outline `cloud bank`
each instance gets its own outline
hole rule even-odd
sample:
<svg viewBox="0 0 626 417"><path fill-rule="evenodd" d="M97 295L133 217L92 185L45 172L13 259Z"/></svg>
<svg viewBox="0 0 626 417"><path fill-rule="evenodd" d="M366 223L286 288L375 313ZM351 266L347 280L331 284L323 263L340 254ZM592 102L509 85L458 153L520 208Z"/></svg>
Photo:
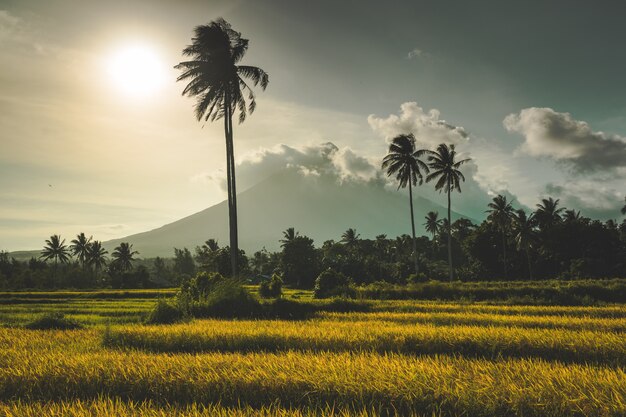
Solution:
<svg viewBox="0 0 626 417"><path fill-rule="evenodd" d="M584 181L569 181L559 185L559 184L548 183L545 187L545 196L549 196L560 199L560 205L564 207L580 209L583 215L596 219L620 218L620 209L623 204L623 195L611 186L604 185L594 181Z"/></svg>
<svg viewBox="0 0 626 417"><path fill-rule="evenodd" d="M294 170L305 176L324 177L338 183L354 181L361 182L374 182L382 184L382 176L375 163L367 158L357 154L349 147L339 148L330 142L317 145L311 145L296 147L280 144L270 148L261 148L245 155L237 161L237 179L239 190L244 190L267 178L286 170ZM222 170L210 173L203 173L193 177L191 181L206 181L218 183L221 189L226 193L226 185L225 174Z"/></svg>
<svg viewBox="0 0 626 417"><path fill-rule="evenodd" d="M424 145L429 148L435 148L439 143L457 144L462 144L467 142L469 135L463 127L455 126L441 119L440 111L436 109L432 109L427 112L415 102L407 102L400 105L400 115L390 115L385 118L369 115L367 120L372 130L384 137L386 141L390 142L392 138L400 134L413 133L419 144Z"/></svg>
<svg viewBox="0 0 626 417"><path fill-rule="evenodd" d="M626 167L626 138L593 131L587 122L575 120L569 113L559 113L550 108L537 108L533 107L521 110L518 114L510 114L503 121L504 127L510 132L515 132L524 136L524 142L518 150L523 153L536 157L546 157L566 166L576 173L588 173Z"/></svg>

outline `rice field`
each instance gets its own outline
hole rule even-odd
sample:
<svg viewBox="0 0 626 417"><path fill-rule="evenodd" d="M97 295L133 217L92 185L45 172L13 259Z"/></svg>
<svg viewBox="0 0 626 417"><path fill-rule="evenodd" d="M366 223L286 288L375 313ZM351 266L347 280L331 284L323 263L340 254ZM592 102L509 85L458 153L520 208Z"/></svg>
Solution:
<svg viewBox="0 0 626 417"><path fill-rule="evenodd" d="M371 312L336 313L322 312L305 321L257 320L201 320L166 326L149 326L139 323L158 296L134 294L130 297L105 296L88 298L77 295L61 297L20 297L35 303L4 303L0 293L0 415L15 416L339 416L538 416L626 416L626 306L580 307L517 306L406 301L368 301ZM22 326L29 318L48 311L62 311L86 325L80 330L26 330Z"/></svg>

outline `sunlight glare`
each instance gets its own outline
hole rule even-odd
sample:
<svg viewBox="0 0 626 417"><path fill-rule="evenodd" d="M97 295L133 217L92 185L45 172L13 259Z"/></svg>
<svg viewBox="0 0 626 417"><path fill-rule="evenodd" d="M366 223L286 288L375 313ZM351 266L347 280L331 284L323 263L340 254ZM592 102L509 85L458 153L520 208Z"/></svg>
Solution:
<svg viewBox="0 0 626 417"><path fill-rule="evenodd" d="M117 50L111 54L107 60L107 71L112 84L124 94L133 97L145 97L153 94L162 88L165 82L166 78L165 66L159 56L152 48L142 45L130 45Z"/></svg>

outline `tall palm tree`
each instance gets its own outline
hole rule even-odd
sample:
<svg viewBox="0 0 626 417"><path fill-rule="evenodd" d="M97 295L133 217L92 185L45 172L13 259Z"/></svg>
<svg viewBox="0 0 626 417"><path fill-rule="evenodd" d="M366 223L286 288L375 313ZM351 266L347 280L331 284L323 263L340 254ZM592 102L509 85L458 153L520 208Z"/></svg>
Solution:
<svg viewBox="0 0 626 417"><path fill-rule="evenodd" d="M554 200L552 197L546 199L542 199L542 202L536 205L537 209L535 212L535 217L540 229L545 230L562 221L561 213L566 209L562 207L558 208L559 199Z"/></svg>
<svg viewBox="0 0 626 417"><path fill-rule="evenodd" d="M386 170L387 176L395 175L398 185L398 189L408 187L409 189L410 214L412 235L413 253L416 274L419 272L414 216L412 187L423 183L423 177L422 170L426 175L428 172L428 167L420 158L428 152L422 149L416 149L416 140L413 134L402 134L393 138L389 148L388 153L384 158L382 164L382 168Z"/></svg>
<svg viewBox="0 0 626 417"><path fill-rule="evenodd" d="M511 223L511 219L513 212L513 208L510 202L508 202L506 196L500 195L496 195L488 205L489 209L485 212L489 213L488 219L495 224L497 228L501 231L502 237L503 263L504 271L504 279L507 280L507 270L506 249L507 231L509 230Z"/></svg>
<svg viewBox="0 0 626 417"><path fill-rule="evenodd" d="M240 33L232 29L230 24L221 18L206 25L196 26L192 44L183 49L183 55L191 59L180 63L174 67L183 72L176 81L189 81L181 94L191 97L196 97L195 114L198 121L214 121L223 118L226 144L227 174L231 264L233 276L237 275L238 237L235 169L232 116L239 111L239 124L244 121L248 112L252 113L256 105L254 92L246 82L248 78L254 86L260 85L264 89L268 86L269 77L262 69L252 66L238 65L248 49L248 40L241 37ZM245 94L250 102L246 102Z"/></svg>
<svg viewBox="0 0 626 417"><path fill-rule="evenodd" d="M283 239L280 240L281 246L283 248L291 242L297 237L299 236L299 232L295 231L295 227L291 227L286 229L283 233Z"/></svg>
<svg viewBox="0 0 626 417"><path fill-rule="evenodd" d="M133 256L140 253L132 250L132 244L123 241L120 245L115 248L112 253L113 263L114 264L119 267L121 271L126 271L132 269L132 263L135 259L134 260Z"/></svg>
<svg viewBox="0 0 626 417"><path fill-rule="evenodd" d="M87 238L85 234L81 232L76 238L71 241L70 249L71 249L73 255L76 256L81 264L81 268L84 270L85 263L88 252L88 247L91 241L92 237Z"/></svg>
<svg viewBox="0 0 626 417"><path fill-rule="evenodd" d="M621 209L621 213L622 215L626 215L626 196L624 199L625 204L624 205Z"/></svg>
<svg viewBox="0 0 626 417"><path fill-rule="evenodd" d="M100 241L95 240L91 242L87 245L86 264L93 268L95 276L97 276L100 270L105 266L107 261L105 255L109 252L103 248Z"/></svg>
<svg viewBox="0 0 626 417"><path fill-rule="evenodd" d="M436 179L435 189L439 191L444 191L447 193L448 209L447 215L448 249L449 275L450 280L453 280L452 252L451 221L451 193L454 189L461 193L460 182L465 180L465 178L459 169L461 165L469 161L469 158L458 161L456 159L457 154L455 149L455 145L449 145L443 143L438 146L436 151L429 151L428 162L429 168L433 171L427 176L426 181L429 182Z"/></svg>
<svg viewBox="0 0 626 417"><path fill-rule="evenodd" d="M69 250L65 244L65 239L61 239L60 235L52 235L49 239L45 241L45 246L41 252L40 259L47 261L53 259L54 263L53 270L53 275L52 280L54 281L56 275L57 267L58 262L65 263L69 261L70 255Z"/></svg>
<svg viewBox="0 0 626 417"><path fill-rule="evenodd" d="M514 221L513 224L514 238L518 251L525 251L527 259L528 266L529 280L532 280L532 271L530 257L530 249L535 240L536 232L535 233L536 220L534 212L527 216L524 210L518 209L513 216Z"/></svg>

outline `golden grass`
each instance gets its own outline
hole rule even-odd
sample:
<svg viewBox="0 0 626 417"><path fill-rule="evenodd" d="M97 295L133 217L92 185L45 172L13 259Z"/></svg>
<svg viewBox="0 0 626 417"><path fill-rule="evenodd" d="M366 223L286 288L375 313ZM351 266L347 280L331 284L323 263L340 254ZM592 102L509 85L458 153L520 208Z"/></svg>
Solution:
<svg viewBox="0 0 626 417"><path fill-rule="evenodd" d="M328 320L333 320L349 322L360 321L387 321L402 324L464 325L491 326L501 326L531 328L605 331L614 332L626 332L626 319L620 318L602 318L579 316L545 315L541 316L486 313L468 311L466 312L422 312L404 313L388 312L366 313L341 313L323 312L318 314L319 317Z"/></svg>
<svg viewBox="0 0 626 417"><path fill-rule="evenodd" d="M116 326L108 329L102 342L108 347L133 348L156 352L198 352L211 351L234 352L275 351L297 350L322 352L331 351L368 351L381 353L392 352L410 354L457 354L475 357L497 358L501 356L526 357L536 357L566 361L604 363L618 365L626 365L626 339L622 333L555 329L534 329L513 327L456 325L443 327L429 324L406 324L387 321L349 321L315 320L302 322L286 321L245 321L199 320L191 323L168 326Z"/></svg>
<svg viewBox="0 0 626 417"><path fill-rule="evenodd" d="M375 313L324 313L309 321L236 321L204 320L169 326L113 325L104 339L112 348L102 346L104 329L97 327L68 331L33 331L16 328L0 328L0 416L24 417L47 416L134 416L303 417L307 416L372 417L391 415L420 417L433 416L485 417L504 416L546 417L575 416L622 417L626 415L626 306L587 307L540 307L400 301L370 302ZM36 306L36 314L58 310L90 324L139 318L144 307L153 305L142 299L105 300L76 298L57 304L0 305L0 318L14 319L17 324L35 314L28 307Z"/></svg>
<svg viewBox="0 0 626 417"><path fill-rule="evenodd" d="M159 417L320 417L378 417L384 415L394 415L410 417L434 417L438 415L432 413L427 415L411 412L399 414L382 412L375 409L368 410L364 409L355 410L327 407L291 409L274 406L264 406L256 409L249 407L224 407L220 405L204 405L196 404L175 406L171 405L163 406L149 402L129 402L101 398L93 401L83 401L79 400L50 403L28 403L20 402L0 403L0 415L8 417Z"/></svg>
<svg viewBox="0 0 626 417"><path fill-rule="evenodd" d="M492 415L583 416L618 416L626 413L626 375L624 369L559 363L536 359L487 360L438 355L417 357L396 354L356 353L314 353L300 352L232 354L217 353L199 354L153 354L136 351L108 351L97 346L97 330L32 332L27 342L24 330L4 329L0 331L0 401L20 399L27 402L95 399L101 396L139 402L218 404L231 407L246 405L257 408L269 406L323 408L330 406L351 409L393 409L428 413L443 411L448 415L488 416Z"/></svg>

